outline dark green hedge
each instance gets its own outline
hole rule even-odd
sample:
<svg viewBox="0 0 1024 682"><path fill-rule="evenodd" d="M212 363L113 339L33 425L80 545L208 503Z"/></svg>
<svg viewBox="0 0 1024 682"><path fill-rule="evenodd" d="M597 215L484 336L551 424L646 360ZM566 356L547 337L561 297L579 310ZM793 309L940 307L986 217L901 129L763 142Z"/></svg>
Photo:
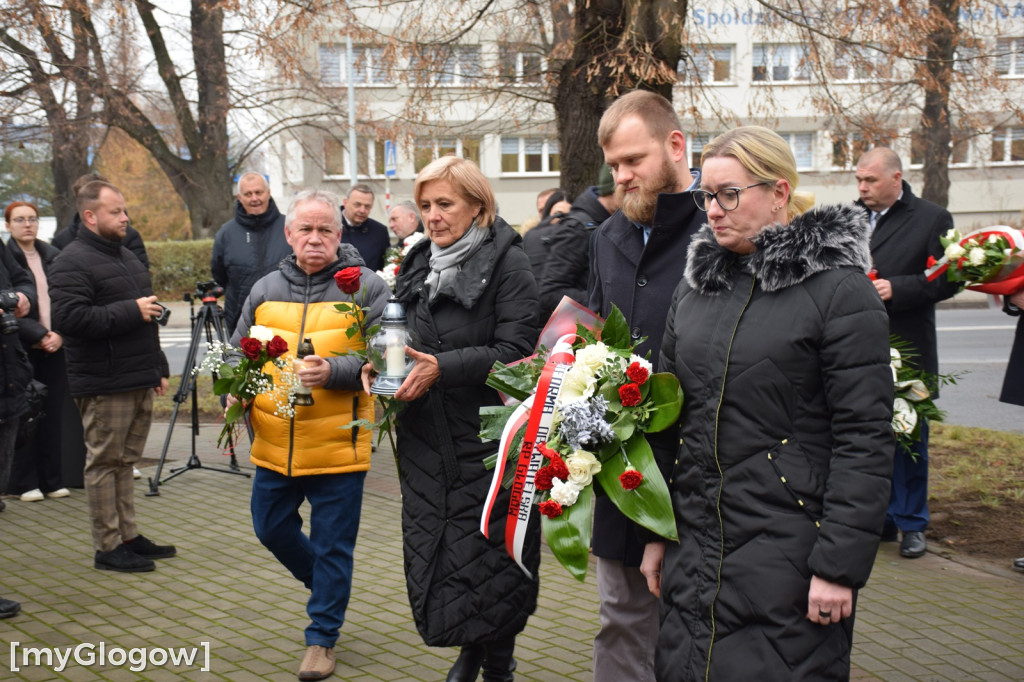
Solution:
<svg viewBox="0 0 1024 682"><path fill-rule="evenodd" d="M189 241L152 241L145 243L150 262L154 293L163 300L182 300L184 293L195 291L196 283L211 280L210 263L213 245L213 239Z"/></svg>

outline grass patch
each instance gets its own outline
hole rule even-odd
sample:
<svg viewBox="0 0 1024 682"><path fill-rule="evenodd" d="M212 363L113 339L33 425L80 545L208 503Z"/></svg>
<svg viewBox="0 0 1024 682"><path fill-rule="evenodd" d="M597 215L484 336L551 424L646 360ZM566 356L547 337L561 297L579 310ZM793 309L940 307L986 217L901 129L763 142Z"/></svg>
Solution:
<svg viewBox="0 0 1024 682"><path fill-rule="evenodd" d="M977 501L993 509L1005 504L1024 504L1024 435L963 426L932 424L930 434L929 455L931 460L929 484L930 499L937 501Z"/></svg>
<svg viewBox="0 0 1024 682"><path fill-rule="evenodd" d="M210 422L222 419L223 413L219 398L213 392L213 383L210 376L202 375L197 378L197 401L200 422ZM180 376L170 376L169 381L170 386L166 395L156 397L154 401L153 416L154 421L165 422L169 420L175 406L174 398L180 386ZM192 402L190 393L179 409L177 419L179 421L189 418Z"/></svg>

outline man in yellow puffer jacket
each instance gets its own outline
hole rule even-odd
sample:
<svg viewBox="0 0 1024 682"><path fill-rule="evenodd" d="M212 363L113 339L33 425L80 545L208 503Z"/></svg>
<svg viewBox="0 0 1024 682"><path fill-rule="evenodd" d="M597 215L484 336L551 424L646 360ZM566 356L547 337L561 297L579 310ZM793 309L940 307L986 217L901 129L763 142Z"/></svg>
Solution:
<svg viewBox="0 0 1024 682"><path fill-rule="evenodd" d="M387 284L364 265L355 247L341 244L340 200L328 191L303 191L295 196L285 218L285 235L295 254L282 261L278 270L257 281L246 300L232 342L236 346L254 324L268 327L288 343L290 361L301 339L310 338L316 351L296 373L303 384L312 387L314 406L295 406L294 416L276 414L273 400L259 395L250 414L255 435L250 458L257 467L250 503L256 536L293 575L312 591L306 607L311 621L305 632L307 650L299 671L299 680L318 680L334 673L334 646L343 623L351 587L353 560L365 475L370 466L371 430L339 428L356 419L374 420L374 403L361 392L360 371L363 361L356 355L334 355L365 347L361 334L349 338L346 332L355 322L354 316L336 311L335 303L353 301L335 283L334 274L346 268L359 267L359 289L354 299L367 313L366 328L376 323L391 292ZM298 510L304 499L310 503L310 534L304 534Z"/></svg>

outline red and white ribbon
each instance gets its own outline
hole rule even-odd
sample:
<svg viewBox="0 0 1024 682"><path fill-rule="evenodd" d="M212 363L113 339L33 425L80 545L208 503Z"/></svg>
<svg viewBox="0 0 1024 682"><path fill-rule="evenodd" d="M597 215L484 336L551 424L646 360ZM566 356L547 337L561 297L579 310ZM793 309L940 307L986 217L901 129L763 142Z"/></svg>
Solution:
<svg viewBox="0 0 1024 682"><path fill-rule="evenodd" d="M570 334L559 339L541 373L535 393L520 405L506 424L500 442L498 459L481 518L481 532L489 537L489 519L498 494L508 458L508 449L512 440L525 421L526 428L516 468L505 529L506 550L528 576L533 577L522 561L522 550L528 529L528 523L536 491L534 481L535 474L543 464L543 455L537 450L536 445L547 441L554 415L556 402L566 373L574 359L569 341L576 335Z"/></svg>

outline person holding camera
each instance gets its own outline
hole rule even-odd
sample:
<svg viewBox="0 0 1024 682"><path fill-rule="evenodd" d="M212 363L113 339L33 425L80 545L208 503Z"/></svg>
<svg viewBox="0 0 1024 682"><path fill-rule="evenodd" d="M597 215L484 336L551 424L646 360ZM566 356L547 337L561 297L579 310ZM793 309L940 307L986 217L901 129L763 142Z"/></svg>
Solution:
<svg viewBox="0 0 1024 682"><path fill-rule="evenodd" d="M20 495L21 501L41 501L47 497L54 498L67 497L71 492L63 485L61 468L62 442L66 437L62 428L64 405L70 409L62 337L52 329L51 310L47 272L59 249L37 238L39 224L38 209L34 204L15 200L7 206L4 212L6 227L12 238L7 247L15 261L30 274L34 282L37 299L37 308L20 321L19 333L33 367L35 379L47 386L43 408L44 414L33 434L23 439L19 437L8 491ZM84 461L84 447L77 451Z"/></svg>
<svg viewBox="0 0 1024 682"><path fill-rule="evenodd" d="M122 244L128 224L124 198L116 186L104 181L94 181L82 187L77 196L77 207L85 229L55 258L50 274L53 327L64 337L70 390L81 413L87 452L84 477L95 549L94 567L103 570L138 572L155 570L153 559L175 556L175 547L157 545L139 533L134 514L133 467L141 457L151 423L153 396L167 393L169 366L160 346L156 320L165 313L153 294L149 272L136 255Z"/></svg>
<svg viewBox="0 0 1024 682"><path fill-rule="evenodd" d="M0 243L0 493L7 490L14 454L14 447L18 431L20 417L26 410L25 389L32 377L32 367L18 337L18 317L23 317L29 313L36 299L31 278L13 259L7 249ZM21 611L21 605L17 601L0 598L0 619L12 617ZM5 504L0 499L0 511L4 510Z"/></svg>

